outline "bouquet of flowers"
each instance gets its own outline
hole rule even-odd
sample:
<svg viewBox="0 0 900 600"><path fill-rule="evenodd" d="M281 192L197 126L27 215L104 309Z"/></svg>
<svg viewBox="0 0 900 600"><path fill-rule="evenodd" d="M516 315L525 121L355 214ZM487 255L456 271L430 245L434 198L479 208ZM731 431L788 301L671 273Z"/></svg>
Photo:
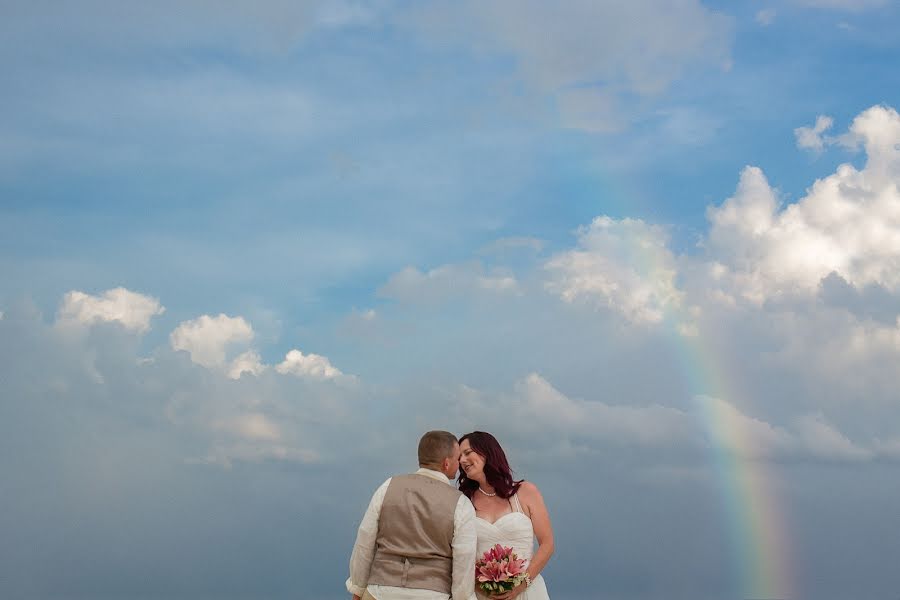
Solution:
<svg viewBox="0 0 900 600"><path fill-rule="evenodd" d="M526 560L518 558L511 548L497 544L483 554L482 558L476 561L475 567L477 584L486 595L499 594L509 591L527 579Z"/></svg>

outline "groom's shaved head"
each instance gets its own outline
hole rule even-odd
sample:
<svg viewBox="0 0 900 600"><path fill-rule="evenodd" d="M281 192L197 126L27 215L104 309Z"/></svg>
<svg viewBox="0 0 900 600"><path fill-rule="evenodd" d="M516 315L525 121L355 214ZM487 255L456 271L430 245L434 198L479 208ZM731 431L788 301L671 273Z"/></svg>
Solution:
<svg viewBox="0 0 900 600"><path fill-rule="evenodd" d="M444 459L453 456L457 438L451 433L439 430L426 432L419 441L418 450L418 461L420 466L427 466L440 465Z"/></svg>

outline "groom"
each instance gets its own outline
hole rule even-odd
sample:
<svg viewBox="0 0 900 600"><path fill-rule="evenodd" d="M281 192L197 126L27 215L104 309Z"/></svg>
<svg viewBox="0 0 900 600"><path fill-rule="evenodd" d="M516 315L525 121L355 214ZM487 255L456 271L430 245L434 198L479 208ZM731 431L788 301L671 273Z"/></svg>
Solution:
<svg viewBox="0 0 900 600"><path fill-rule="evenodd" d="M458 441L454 435L445 431L429 431L421 437L418 447L419 468L415 473L389 478L376 490L360 525L350 561L350 576L345 585L355 600L474 600L474 566L476 550L475 512L472 503L450 484L457 474L460 453Z"/></svg>

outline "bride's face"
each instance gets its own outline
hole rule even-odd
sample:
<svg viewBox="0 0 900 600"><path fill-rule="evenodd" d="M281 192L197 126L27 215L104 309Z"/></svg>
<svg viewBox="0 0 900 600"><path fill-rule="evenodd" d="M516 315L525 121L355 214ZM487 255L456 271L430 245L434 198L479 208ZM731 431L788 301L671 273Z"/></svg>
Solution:
<svg viewBox="0 0 900 600"><path fill-rule="evenodd" d="M478 481L484 480L483 469L485 462L484 458L472 449L467 438L460 445L460 467L468 478Z"/></svg>

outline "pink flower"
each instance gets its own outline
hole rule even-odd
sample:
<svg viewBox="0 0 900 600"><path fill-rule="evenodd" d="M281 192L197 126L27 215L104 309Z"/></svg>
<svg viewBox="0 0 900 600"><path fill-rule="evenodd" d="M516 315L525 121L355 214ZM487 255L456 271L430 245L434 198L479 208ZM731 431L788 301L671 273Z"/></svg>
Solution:
<svg viewBox="0 0 900 600"><path fill-rule="evenodd" d="M510 576L521 575L525 573L526 561L522 559L515 558L513 554L513 558L509 561L507 566L507 570Z"/></svg>
<svg viewBox="0 0 900 600"><path fill-rule="evenodd" d="M476 579L483 590L489 593L511 589L521 582L526 572L527 561L517 557L512 548L504 547L498 544L484 552L482 558L476 562L475 568L476 572Z"/></svg>
<svg viewBox="0 0 900 600"><path fill-rule="evenodd" d="M488 560L500 560L504 558L511 549L504 548L499 544L497 544L494 546L485 553L485 558Z"/></svg>

